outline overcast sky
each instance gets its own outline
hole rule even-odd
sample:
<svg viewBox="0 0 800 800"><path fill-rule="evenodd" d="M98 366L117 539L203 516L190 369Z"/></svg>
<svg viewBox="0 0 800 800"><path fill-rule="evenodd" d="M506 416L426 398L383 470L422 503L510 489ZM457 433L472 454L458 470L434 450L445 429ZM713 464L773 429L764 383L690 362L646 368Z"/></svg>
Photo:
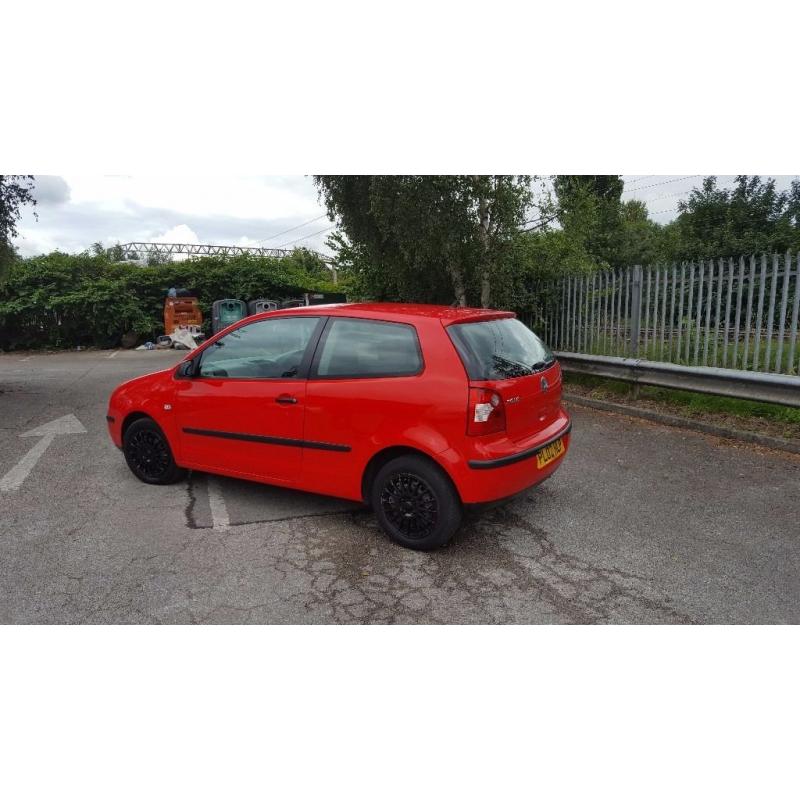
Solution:
<svg viewBox="0 0 800 800"><path fill-rule="evenodd" d="M62 176L36 176L37 221L31 211L26 211L19 227L20 236L15 242L21 254L27 256L58 249L70 252L82 251L98 240L109 245L134 241L186 243L235 244L249 246L279 247L294 242L315 249L322 248L330 225L310 177L173 177L117 176L91 177L66 175Z"/></svg>
<svg viewBox="0 0 800 800"><path fill-rule="evenodd" d="M38 220L26 209L15 242L23 257L58 249L77 253L99 240L105 245L135 241L185 243L230 244L271 247L302 246L323 251L330 226L310 176L232 177L191 177L99 176L37 176L36 187ZM649 175L626 175L623 199L644 199L652 219L662 224L675 218L677 203L702 181L702 176ZM793 176L774 176L779 189L788 188ZM719 187L731 185L734 176L719 176Z"/></svg>

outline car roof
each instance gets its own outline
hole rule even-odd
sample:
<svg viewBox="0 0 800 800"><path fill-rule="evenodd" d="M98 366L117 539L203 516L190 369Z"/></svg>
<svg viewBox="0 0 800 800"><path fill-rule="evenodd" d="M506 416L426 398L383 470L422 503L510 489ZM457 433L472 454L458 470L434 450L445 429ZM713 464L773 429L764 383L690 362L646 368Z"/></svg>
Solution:
<svg viewBox="0 0 800 800"><path fill-rule="evenodd" d="M514 312L489 309L459 307L440 305L401 303L363 303L341 303L304 306L267 312L253 316L261 317L296 314L316 314L322 312L331 316L353 316L394 321L409 321L413 318L421 317L439 319L443 325L487 319L514 317Z"/></svg>

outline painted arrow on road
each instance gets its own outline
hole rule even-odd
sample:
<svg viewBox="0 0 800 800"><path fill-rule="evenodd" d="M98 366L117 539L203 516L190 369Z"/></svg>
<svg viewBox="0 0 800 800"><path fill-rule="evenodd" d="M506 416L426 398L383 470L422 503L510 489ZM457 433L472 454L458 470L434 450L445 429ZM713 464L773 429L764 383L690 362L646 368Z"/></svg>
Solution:
<svg viewBox="0 0 800 800"><path fill-rule="evenodd" d="M68 414L24 433L19 437L40 437L39 441L27 452L19 462L0 479L0 491L6 492L18 489L28 476L56 436L66 434L79 434L86 433L86 429L74 414Z"/></svg>

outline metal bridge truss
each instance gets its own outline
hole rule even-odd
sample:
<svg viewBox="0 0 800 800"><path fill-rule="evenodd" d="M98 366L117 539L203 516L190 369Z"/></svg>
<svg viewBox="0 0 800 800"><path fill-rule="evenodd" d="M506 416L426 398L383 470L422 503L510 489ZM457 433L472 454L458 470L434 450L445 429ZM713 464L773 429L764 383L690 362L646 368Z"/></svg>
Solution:
<svg viewBox="0 0 800 800"><path fill-rule="evenodd" d="M278 258L290 255L294 250L257 247L251 247L227 245L154 243L143 242L132 242L119 245L124 258L128 259L145 257L149 255L170 256L176 254L186 254L192 256L216 255L231 256L247 254L262 257L269 257ZM327 263L327 258L320 256Z"/></svg>

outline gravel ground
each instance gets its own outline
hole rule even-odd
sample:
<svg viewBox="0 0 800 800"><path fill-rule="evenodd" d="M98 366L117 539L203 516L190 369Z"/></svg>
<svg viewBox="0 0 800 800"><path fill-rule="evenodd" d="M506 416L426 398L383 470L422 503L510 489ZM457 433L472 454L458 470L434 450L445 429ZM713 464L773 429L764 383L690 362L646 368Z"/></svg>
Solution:
<svg viewBox="0 0 800 800"><path fill-rule="evenodd" d="M645 396L635 398L628 392L623 394L613 390L606 385L589 386L567 379L567 391L572 394L594 399L599 399L652 410L675 416L681 416L736 430L748 431L782 439L800 439L800 423L761 416L729 413L722 411L711 411Z"/></svg>

